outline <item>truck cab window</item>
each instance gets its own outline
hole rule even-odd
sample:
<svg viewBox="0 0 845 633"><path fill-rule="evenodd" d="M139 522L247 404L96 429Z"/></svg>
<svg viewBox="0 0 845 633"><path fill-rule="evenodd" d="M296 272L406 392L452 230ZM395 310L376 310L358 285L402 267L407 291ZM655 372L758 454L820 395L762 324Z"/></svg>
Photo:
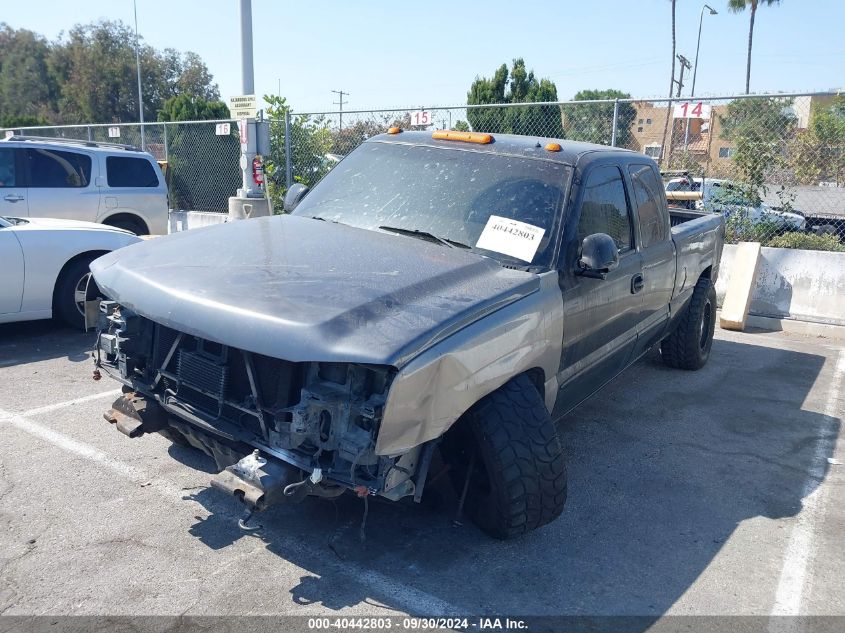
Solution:
<svg viewBox="0 0 845 633"><path fill-rule="evenodd" d="M657 178L653 169L648 165L630 165L629 172L632 180L634 201L636 205L642 243L642 248L647 248L652 244L665 241L667 234L666 222L661 203L661 181Z"/></svg>
<svg viewBox="0 0 845 633"><path fill-rule="evenodd" d="M614 239L621 253L631 249L633 244L630 215L622 174L617 166L601 166L591 171L588 177L582 201L578 230L578 238L579 244L586 236L597 233L606 233Z"/></svg>

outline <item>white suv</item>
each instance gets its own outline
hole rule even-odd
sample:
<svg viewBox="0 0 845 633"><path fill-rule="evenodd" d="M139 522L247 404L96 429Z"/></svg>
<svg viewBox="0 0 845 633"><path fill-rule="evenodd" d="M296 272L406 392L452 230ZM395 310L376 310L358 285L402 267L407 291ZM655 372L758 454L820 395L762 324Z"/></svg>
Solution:
<svg viewBox="0 0 845 633"><path fill-rule="evenodd" d="M57 218L96 222L128 230L136 234L166 234L168 230L167 188L163 174L153 156L132 147L113 144L22 136L12 136L0 141L0 216Z"/></svg>

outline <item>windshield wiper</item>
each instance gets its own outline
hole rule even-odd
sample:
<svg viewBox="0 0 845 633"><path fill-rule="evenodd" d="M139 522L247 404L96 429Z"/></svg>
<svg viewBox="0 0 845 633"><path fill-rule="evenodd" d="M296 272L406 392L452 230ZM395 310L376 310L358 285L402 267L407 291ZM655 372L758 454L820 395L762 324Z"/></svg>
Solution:
<svg viewBox="0 0 845 633"><path fill-rule="evenodd" d="M461 242L447 238L436 236L428 232L415 229L411 229L381 225L379 229L418 238L452 247L457 247L470 250L470 246Z"/></svg>

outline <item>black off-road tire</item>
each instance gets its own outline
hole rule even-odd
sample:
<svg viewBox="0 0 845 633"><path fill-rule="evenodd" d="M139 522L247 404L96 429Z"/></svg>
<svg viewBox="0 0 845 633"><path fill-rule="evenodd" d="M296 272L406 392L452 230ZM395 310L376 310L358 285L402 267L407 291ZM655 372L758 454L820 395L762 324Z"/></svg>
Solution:
<svg viewBox="0 0 845 633"><path fill-rule="evenodd" d="M53 306L54 314L72 328L79 329L84 328L84 305L79 307L79 300L84 301L86 297L84 291L90 273L89 264L101 254L95 254L88 256L81 257L68 263L61 272L54 288ZM95 282L91 280L94 285L89 293L94 295L98 293Z"/></svg>
<svg viewBox="0 0 845 633"><path fill-rule="evenodd" d="M466 498L465 511L484 532L498 539L509 539L538 528L556 519L563 510L567 494L567 478L564 456L555 426L537 389L527 376L523 375L512 380L480 401L448 432L443 443L444 458L450 466L454 485L458 494L462 492L468 467L475 453L474 466Z"/></svg>
<svg viewBox="0 0 845 633"><path fill-rule="evenodd" d="M711 351L715 328L717 299L715 289L710 279L701 277L697 282L690 302L680 319L675 330L661 342L661 356L665 364L669 367L688 370L698 370L706 364Z"/></svg>

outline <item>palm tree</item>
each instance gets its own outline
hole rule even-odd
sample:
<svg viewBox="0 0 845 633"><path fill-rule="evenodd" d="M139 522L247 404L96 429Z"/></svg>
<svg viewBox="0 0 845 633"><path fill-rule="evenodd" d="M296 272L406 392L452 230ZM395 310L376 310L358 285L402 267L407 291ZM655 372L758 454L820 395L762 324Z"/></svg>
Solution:
<svg viewBox="0 0 845 633"><path fill-rule="evenodd" d="M664 164L664 159L668 161L668 152L665 151L668 128L670 119L672 116L672 106L671 101L674 85L674 79L676 55L676 0L671 0L672 32L672 59L669 94L670 99L667 104L667 112L664 127L661 145L661 155L658 162Z"/></svg>
<svg viewBox="0 0 845 633"><path fill-rule="evenodd" d="M750 21L748 39L746 81L745 92L747 95L750 91L750 83L751 61L753 35L756 12L759 6L770 6L774 4L779 4L781 0L728 0L728 7L731 12L738 13L743 12L746 8L750 8Z"/></svg>

